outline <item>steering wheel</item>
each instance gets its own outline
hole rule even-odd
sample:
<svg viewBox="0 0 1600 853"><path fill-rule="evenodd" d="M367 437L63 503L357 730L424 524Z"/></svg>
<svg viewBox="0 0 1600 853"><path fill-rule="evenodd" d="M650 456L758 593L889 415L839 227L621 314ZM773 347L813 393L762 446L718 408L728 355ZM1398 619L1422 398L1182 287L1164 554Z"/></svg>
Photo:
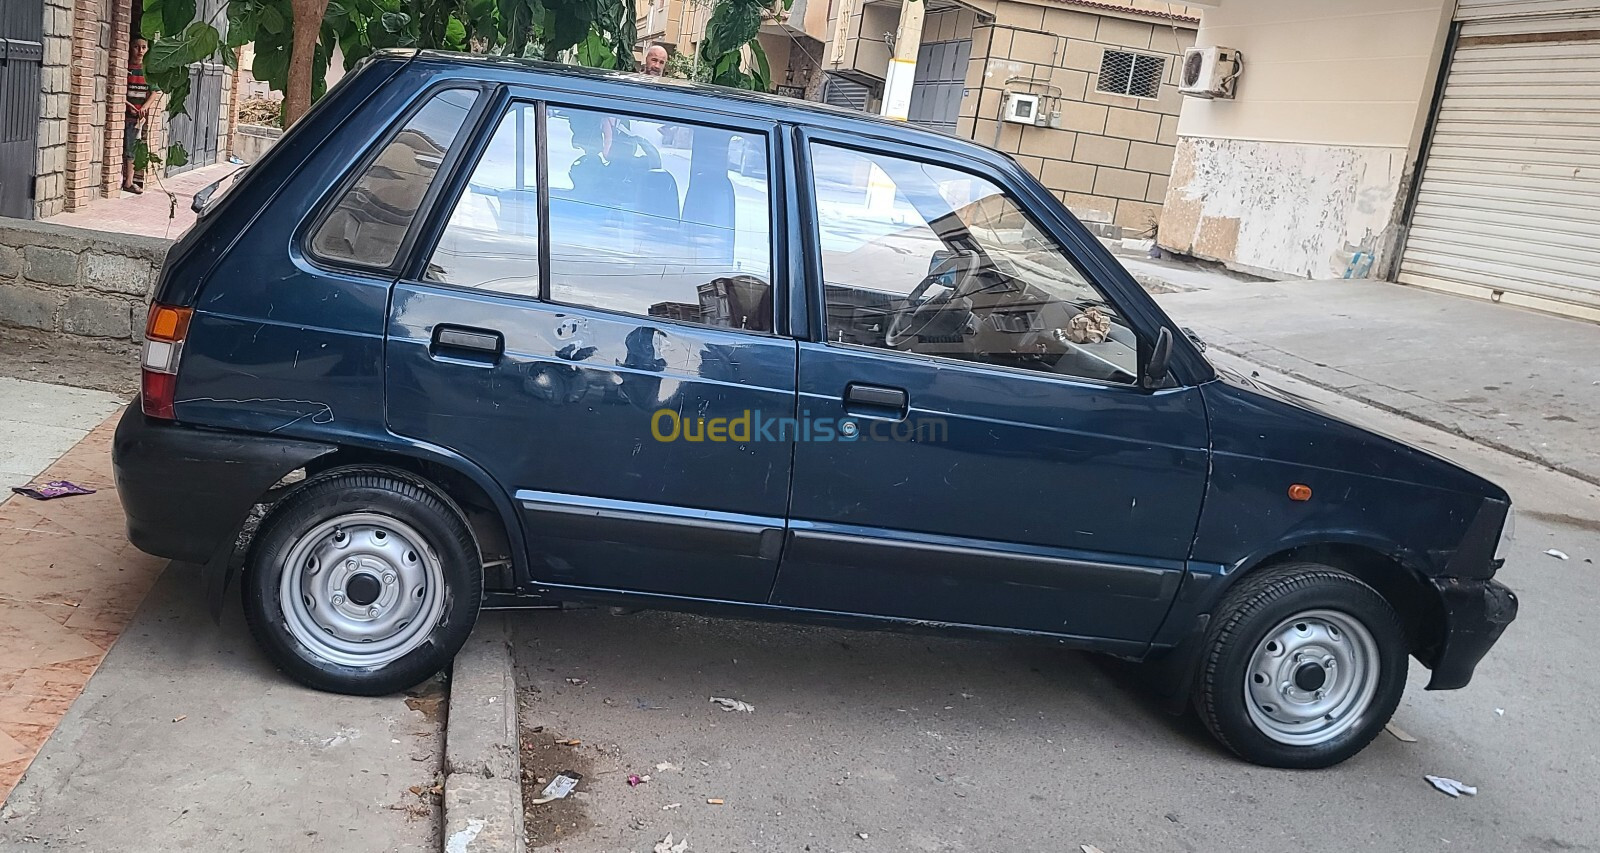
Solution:
<svg viewBox="0 0 1600 853"><path fill-rule="evenodd" d="M887 347L896 348L916 337L930 325L943 307L943 303L933 300L923 301L928 289L937 282L938 276L930 275L922 280L906 297L907 303L916 305L908 312L902 311L894 314L885 333L885 342Z"/></svg>

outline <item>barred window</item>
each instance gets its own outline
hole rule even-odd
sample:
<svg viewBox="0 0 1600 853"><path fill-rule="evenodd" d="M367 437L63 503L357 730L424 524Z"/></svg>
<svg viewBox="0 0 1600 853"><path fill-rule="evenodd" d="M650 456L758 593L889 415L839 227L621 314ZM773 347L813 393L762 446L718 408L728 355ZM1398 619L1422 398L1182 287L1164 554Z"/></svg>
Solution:
<svg viewBox="0 0 1600 853"><path fill-rule="evenodd" d="M1106 49L1103 56L1096 89L1100 92L1144 98L1157 98L1160 93L1160 88L1165 72L1165 58Z"/></svg>

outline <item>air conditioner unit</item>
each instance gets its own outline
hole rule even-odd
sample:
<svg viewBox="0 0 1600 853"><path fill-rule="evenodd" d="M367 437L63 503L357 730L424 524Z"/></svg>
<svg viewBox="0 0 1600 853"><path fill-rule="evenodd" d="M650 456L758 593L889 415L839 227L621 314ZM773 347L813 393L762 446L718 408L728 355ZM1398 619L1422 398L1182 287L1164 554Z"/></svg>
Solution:
<svg viewBox="0 0 1600 853"><path fill-rule="evenodd" d="M1179 92L1188 96L1210 99L1217 98L1230 99L1234 97L1235 83L1243 68L1243 60L1239 51L1225 47L1214 46L1189 48L1184 51L1179 88Z"/></svg>
<svg viewBox="0 0 1600 853"><path fill-rule="evenodd" d="M1007 122L1031 125L1038 125L1049 119L1045 116L1040 115L1040 95L1011 92L1006 95L1002 111L1002 119Z"/></svg>

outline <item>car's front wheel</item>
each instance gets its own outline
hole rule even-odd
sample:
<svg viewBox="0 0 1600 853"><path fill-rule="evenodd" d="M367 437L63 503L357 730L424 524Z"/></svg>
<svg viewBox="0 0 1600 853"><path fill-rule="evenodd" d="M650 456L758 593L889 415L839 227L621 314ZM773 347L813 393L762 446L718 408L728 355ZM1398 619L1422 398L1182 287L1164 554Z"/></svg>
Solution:
<svg viewBox="0 0 1600 853"><path fill-rule="evenodd" d="M1246 760L1270 767L1319 768L1337 764L1361 751L1383 728L1398 705L1405 686L1408 653L1404 630L1393 608L1379 593L1353 576L1322 564L1300 563L1274 567L1241 582L1215 614L1206 637L1194 700L1205 725L1221 742Z"/></svg>
<svg viewBox="0 0 1600 853"><path fill-rule="evenodd" d="M293 678L316 689L359 695L382 695L410 687L446 667L471 633L482 598L481 560L471 532L455 508L416 481L395 472L366 468L332 470L306 483L276 505L263 521L251 546L243 587L244 611L252 634L274 663Z"/></svg>

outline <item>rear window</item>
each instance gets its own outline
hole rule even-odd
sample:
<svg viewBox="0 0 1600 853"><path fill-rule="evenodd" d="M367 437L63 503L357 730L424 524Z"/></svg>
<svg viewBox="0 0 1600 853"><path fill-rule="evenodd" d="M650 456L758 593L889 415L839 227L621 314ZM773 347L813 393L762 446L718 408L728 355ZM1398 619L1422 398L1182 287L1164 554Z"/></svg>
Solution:
<svg viewBox="0 0 1600 853"><path fill-rule="evenodd" d="M405 122L344 194L311 236L311 251L320 258L336 263L385 269L394 263L401 245L445 157L455 141L479 94L473 89L448 89L435 94Z"/></svg>

